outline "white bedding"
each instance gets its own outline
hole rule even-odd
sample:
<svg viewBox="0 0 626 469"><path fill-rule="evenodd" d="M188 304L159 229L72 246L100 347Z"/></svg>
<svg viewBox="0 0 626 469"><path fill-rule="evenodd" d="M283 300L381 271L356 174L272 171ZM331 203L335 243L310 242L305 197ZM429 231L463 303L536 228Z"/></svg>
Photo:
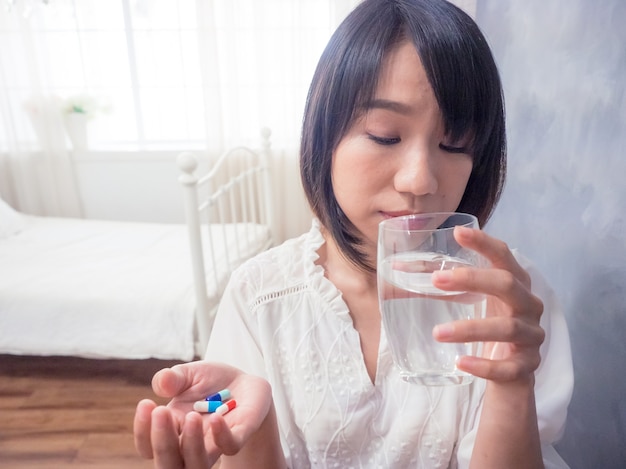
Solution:
<svg viewBox="0 0 626 469"><path fill-rule="evenodd" d="M67 355L110 358L154 358L191 360L194 355L194 296L187 229L186 225L136 223L24 216L24 228L18 233L0 240L0 353L48 355ZM242 258L259 251L269 238L267 227L254 226L254 235L241 247L244 236L238 236ZM229 242L230 264L237 265L241 259L234 259L234 229L243 230L243 225L227 225L226 238ZM209 282L209 301L214 304L219 300L213 283ZM216 244L222 246L222 230L215 229ZM216 252L221 262L225 262L225 248Z"/></svg>

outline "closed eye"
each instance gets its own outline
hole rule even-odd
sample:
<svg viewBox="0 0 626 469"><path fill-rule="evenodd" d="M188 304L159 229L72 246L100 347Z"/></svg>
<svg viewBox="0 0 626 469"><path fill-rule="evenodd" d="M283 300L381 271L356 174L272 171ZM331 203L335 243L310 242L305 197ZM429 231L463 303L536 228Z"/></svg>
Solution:
<svg viewBox="0 0 626 469"><path fill-rule="evenodd" d="M375 142L376 143L382 145L392 145L400 142L402 140L398 137L382 137L371 134L368 134L368 138Z"/></svg>
<svg viewBox="0 0 626 469"><path fill-rule="evenodd" d="M465 147L458 147L447 145L440 143L439 148L446 152L451 153L462 154L469 153L469 149Z"/></svg>

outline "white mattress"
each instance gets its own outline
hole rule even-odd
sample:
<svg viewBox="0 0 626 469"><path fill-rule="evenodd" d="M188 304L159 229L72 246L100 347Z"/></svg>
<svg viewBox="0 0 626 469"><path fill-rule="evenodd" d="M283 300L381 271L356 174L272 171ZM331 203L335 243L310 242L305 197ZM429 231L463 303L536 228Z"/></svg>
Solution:
<svg viewBox="0 0 626 469"><path fill-rule="evenodd" d="M0 353L48 355L68 355L109 358L154 358L190 360L194 354L194 300L187 229L185 225L120 222L25 216L25 227L21 232L0 241ZM225 252L229 251L231 267L263 248L269 237L267 227L253 226L252 234L242 246L243 236L234 236L235 229L242 230L245 225L226 225L226 239L231 247L217 251L220 262L225 263ZM212 230L217 244L222 247L222 228ZM215 304L219 301L214 284L208 298ZM240 245L239 256L234 255L236 239Z"/></svg>

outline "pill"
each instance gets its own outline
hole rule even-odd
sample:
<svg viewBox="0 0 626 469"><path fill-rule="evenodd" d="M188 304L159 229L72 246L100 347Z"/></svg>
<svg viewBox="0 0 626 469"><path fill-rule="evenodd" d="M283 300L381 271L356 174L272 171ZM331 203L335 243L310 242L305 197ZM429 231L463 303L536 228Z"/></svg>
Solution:
<svg viewBox="0 0 626 469"><path fill-rule="evenodd" d="M223 405L223 402L219 401L208 401L198 401L193 404L193 408L196 412L211 413L215 412L219 407Z"/></svg>
<svg viewBox="0 0 626 469"><path fill-rule="evenodd" d="M215 411L216 414L224 415L225 414L236 407L236 401L234 400L229 400L218 407ZM212 401L206 401L209 402L214 402Z"/></svg>
<svg viewBox="0 0 626 469"><path fill-rule="evenodd" d="M206 401L226 401L230 399L231 398L231 394L229 389L225 389L221 391L218 391L220 392L214 394L207 397L206 396Z"/></svg>

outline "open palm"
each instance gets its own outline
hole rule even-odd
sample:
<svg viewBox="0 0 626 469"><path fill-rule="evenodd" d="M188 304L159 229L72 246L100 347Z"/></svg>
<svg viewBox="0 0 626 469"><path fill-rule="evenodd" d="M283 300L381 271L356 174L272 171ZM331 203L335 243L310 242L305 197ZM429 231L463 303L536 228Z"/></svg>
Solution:
<svg viewBox="0 0 626 469"><path fill-rule="evenodd" d="M252 433L259 429L271 406L271 388L265 379L250 375L227 365L202 361L197 361L161 370L155 374L152 384L155 393L159 396L172 399L166 406L157 406L151 399L142 400L137 407L134 424L135 444L140 454L147 458L154 458L156 467L206 467L215 463L221 454L234 455L241 449ZM235 409L223 416L215 414L200 414L192 410L193 403L225 388L229 389L237 404Z"/></svg>

